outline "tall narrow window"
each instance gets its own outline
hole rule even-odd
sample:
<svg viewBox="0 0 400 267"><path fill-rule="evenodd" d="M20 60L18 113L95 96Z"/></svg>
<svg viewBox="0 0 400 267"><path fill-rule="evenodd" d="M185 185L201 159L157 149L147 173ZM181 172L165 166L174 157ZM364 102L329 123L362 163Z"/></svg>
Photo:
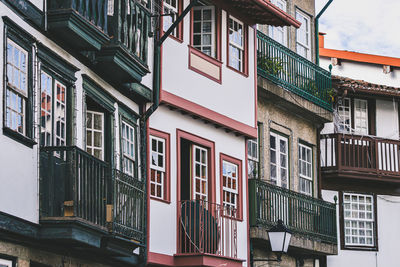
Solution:
<svg viewBox="0 0 400 267"><path fill-rule="evenodd" d="M375 247L375 230L374 205L374 200L373 195L360 194L350 193L343 193L344 231L344 235L345 239L344 242L346 246L352 246Z"/></svg>
<svg viewBox="0 0 400 267"><path fill-rule="evenodd" d="M300 55L310 60L311 58L311 40L310 21L310 17L302 12L298 10L296 10L296 18L301 24L300 28L297 29L296 34L296 52Z"/></svg>
<svg viewBox="0 0 400 267"><path fill-rule="evenodd" d="M368 134L368 104L367 100L358 99L354 99L354 124L355 132L359 134Z"/></svg>
<svg viewBox="0 0 400 267"><path fill-rule="evenodd" d="M193 34L192 39L193 37L192 43L194 47L206 54L212 57L216 58L216 37L215 14L215 6L197 6L193 8Z"/></svg>
<svg viewBox="0 0 400 267"><path fill-rule="evenodd" d="M104 113L92 111L87 110L86 115L86 151L90 154L96 157L101 160L104 160Z"/></svg>
<svg viewBox="0 0 400 267"><path fill-rule="evenodd" d="M268 29L269 36L276 41L285 46L287 46L287 27L279 27L269 26ZM287 4L285 0L271 0L271 4L272 3L280 9L286 12Z"/></svg>
<svg viewBox="0 0 400 267"><path fill-rule="evenodd" d="M248 178L251 179L259 178L259 165L258 140L256 139L251 139L247 141L248 165Z"/></svg>
<svg viewBox="0 0 400 267"><path fill-rule="evenodd" d="M312 159L312 149L309 147L305 145L301 144L299 144L299 149L298 153L299 153L298 157L299 157L298 165L299 171L299 191L304 194L312 196L313 192L312 193L313 185L313 180Z"/></svg>
<svg viewBox="0 0 400 267"><path fill-rule="evenodd" d="M226 214L232 216L237 216L238 204L238 195L239 197L238 186L239 183L238 178L239 176L238 165L231 163L227 161L223 160L222 163L222 189L223 198L222 196L223 206L227 207Z"/></svg>
<svg viewBox="0 0 400 267"><path fill-rule="evenodd" d="M207 150L199 146L193 145L193 156L192 154L193 160L193 186L192 190L193 194L193 199L198 200L208 200L208 155Z"/></svg>
<svg viewBox="0 0 400 267"><path fill-rule="evenodd" d="M6 82L7 84L5 96L6 99L5 104L5 126L10 129L23 135L27 136L27 113L28 89L28 52L11 40L7 38L7 47L6 60L7 64L6 69L7 69Z"/></svg>
<svg viewBox="0 0 400 267"><path fill-rule="evenodd" d="M42 146L66 146L66 113L67 109L66 104L66 86L57 80L52 78L47 72L41 71L41 109L40 122L41 126L40 135L40 142Z"/></svg>
<svg viewBox="0 0 400 267"><path fill-rule="evenodd" d="M178 16L179 9L178 5L179 5L180 0L164 0L163 3L163 15L164 13L163 20L163 30L166 32L175 21ZM177 26L171 34L176 37L178 37L178 28Z"/></svg>
<svg viewBox="0 0 400 267"><path fill-rule="evenodd" d="M228 21L229 29L229 65L235 69L242 72L244 71L244 56L245 46L244 25L242 22L231 16L229 16L229 23Z"/></svg>
<svg viewBox="0 0 400 267"><path fill-rule="evenodd" d="M121 138L122 136L122 141L123 169L124 173L134 176L135 174L135 128L129 124L124 121L122 121L122 127L121 129L122 133Z"/></svg>
<svg viewBox="0 0 400 267"><path fill-rule="evenodd" d="M288 169L288 139L285 137L272 132L271 131L270 138L270 177L272 183L284 188L288 188L288 174L289 176Z"/></svg>
<svg viewBox="0 0 400 267"><path fill-rule="evenodd" d="M339 101L338 110L338 119L339 131L342 132L350 132L351 130L351 116L352 118L351 111L351 102L350 98L343 98L340 103Z"/></svg>
<svg viewBox="0 0 400 267"><path fill-rule="evenodd" d="M165 139L156 137L154 136L150 136L150 157L151 155L150 162L150 167L151 171L150 178L150 190L151 196L156 198L163 199L165 198L165 189L166 183L165 179L166 173L166 150Z"/></svg>

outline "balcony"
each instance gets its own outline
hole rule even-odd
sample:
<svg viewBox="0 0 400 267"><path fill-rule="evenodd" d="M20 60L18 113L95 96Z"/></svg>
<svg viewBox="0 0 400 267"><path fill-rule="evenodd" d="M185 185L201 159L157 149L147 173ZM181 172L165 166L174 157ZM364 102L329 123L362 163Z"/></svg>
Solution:
<svg viewBox="0 0 400 267"><path fill-rule="evenodd" d="M113 83L120 84L140 82L143 76L149 72L147 64L147 54L148 38L150 30L150 18L151 14L148 8L142 5L139 1L131 0L116 0L112 1L104 0L93 1L75 0L56 0L52 1L48 1L48 24L49 32L64 44L87 58L91 65L106 79ZM113 6L108 3L113 3Z"/></svg>
<svg viewBox="0 0 400 267"><path fill-rule="evenodd" d="M321 163L323 179L323 184L342 183L352 182L359 183L361 179L365 183L371 183L379 187L386 186L391 188L400 186L400 171L399 166L400 154L400 141L380 138L338 133L334 134L321 135Z"/></svg>
<svg viewBox="0 0 400 267"><path fill-rule="evenodd" d="M292 92L326 110L332 111L331 98L329 94L332 86L331 74L308 60L292 51L261 32L257 31L257 67L258 75Z"/></svg>
<svg viewBox="0 0 400 267"><path fill-rule="evenodd" d="M98 249L105 253L119 257L132 255L133 250L144 245L144 226L145 220L144 205L145 201L144 182L111 168L109 164L94 157L76 147L43 147L40 152L40 223L43 229L42 237L47 240L53 240L71 245L78 248Z"/></svg>
<svg viewBox="0 0 400 267"><path fill-rule="evenodd" d="M179 227L178 240L178 247L176 257L181 259L190 257L193 265L190 266L203 266L202 262L206 262L206 260L198 258L205 257L219 257L229 261L232 266L241 265L241 260L237 259L237 220L233 219L236 215L236 210L222 205L200 200L186 200L180 202L180 208L178 211L178 223ZM175 263L180 266L180 262L178 258ZM183 262L186 267L189 262Z"/></svg>
<svg viewBox="0 0 400 267"><path fill-rule="evenodd" d="M295 236L320 242L320 241L333 245L337 245L336 218L336 205L319 199L314 198L286 189L271 184L259 179L249 179L249 197L250 227L256 227L268 230L277 223L278 219L282 220L287 228L293 232ZM300 247L305 248L304 241ZM294 246L292 237L291 246ZM315 244L311 249L315 249Z"/></svg>

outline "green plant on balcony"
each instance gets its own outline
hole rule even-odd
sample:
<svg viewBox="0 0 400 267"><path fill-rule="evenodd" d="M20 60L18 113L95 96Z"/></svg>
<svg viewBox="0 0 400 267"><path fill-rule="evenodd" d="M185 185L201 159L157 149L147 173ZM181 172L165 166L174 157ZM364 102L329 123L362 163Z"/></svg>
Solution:
<svg viewBox="0 0 400 267"><path fill-rule="evenodd" d="M268 73L275 76L279 75L280 73L284 73L284 64L280 58L276 57L271 57L264 55L258 55L257 61L258 63L258 67L264 70Z"/></svg>

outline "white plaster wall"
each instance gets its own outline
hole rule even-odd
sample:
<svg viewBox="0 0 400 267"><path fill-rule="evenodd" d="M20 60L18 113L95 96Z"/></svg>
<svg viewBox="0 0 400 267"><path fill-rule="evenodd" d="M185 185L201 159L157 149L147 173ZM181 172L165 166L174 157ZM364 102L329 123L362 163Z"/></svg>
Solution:
<svg viewBox="0 0 400 267"><path fill-rule="evenodd" d="M0 211L37 223L39 219L38 159L38 144L31 148L25 146L3 134L2 130L0 131ZM87 67L58 46L39 32L31 27L5 5L0 1L0 17L7 16L23 29L34 37L45 46L50 48L65 60L80 69L76 74L76 101L75 105L76 111L76 118L75 122L76 134L76 139L72 141L79 147L84 148L83 115L83 101L82 74L86 74L94 80L105 90L118 100L139 114L139 109L138 105L126 97L102 79ZM0 73L3 73L4 65L3 59L4 57L4 24L2 19L0 19ZM38 134L38 119L39 115L37 111L34 115L35 125L35 141L39 143ZM4 89L3 78L0 81L0 103L3 103ZM146 85L151 86L151 73L143 81ZM1 104L0 113L0 118L3 118L3 104ZM149 62L152 61L152 50L149 49ZM119 145L118 139L115 139L115 148ZM1 130L3 127L3 119L0 119ZM117 120L117 110L114 115ZM38 98L35 103L40 103ZM37 92L35 96L40 96ZM39 88L34 89L38 92ZM153 45L149 44L149 48Z"/></svg>
<svg viewBox="0 0 400 267"><path fill-rule="evenodd" d="M176 130L179 129L215 142L215 170L216 192L216 201L220 204L220 153L226 154L242 161L242 171L243 221L238 221L237 230L237 250L239 259L247 260L247 207L246 203L247 187L245 168L246 164L245 157L245 139L228 133L209 124L207 125L199 120L195 120L188 116L182 115L175 111L171 111L164 106L160 106L150 119L150 127L170 134L170 152L171 164L170 168L171 188L171 203L169 204L154 200L150 200L150 241L149 248L150 252L166 254L171 256L176 253L176 249L177 197L177 161ZM245 262L242 266L247 266Z"/></svg>
<svg viewBox="0 0 400 267"><path fill-rule="evenodd" d="M378 84L396 87L400 87L400 68L394 68L394 70L388 74L383 73L383 69L382 65L372 64L359 62L349 61L342 60L341 65L333 66L332 70L332 74L347 77L358 80L362 80L377 84ZM329 71L329 66L331 62L330 58L324 57L320 57L320 66L325 69Z"/></svg>
<svg viewBox="0 0 400 267"><path fill-rule="evenodd" d="M38 9L43 10L44 1L53 1L51 0L28 0L35 5Z"/></svg>
<svg viewBox="0 0 400 267"><path fill-rule="evenodd" d="M400 220L400 197L381 195L377 195L377 211L378 241L379 251L368 251L346 250L340 250L339 226L339 216L337 216L338 242L338 256L327 256L327 266L332 267L353 267L357 266L368 267L398 267L398 247L397 243L400 238L400 229L397 224ZM332 202L333 197L338 195L337 191L322 190L322 196L324 200ZM339 215L338 207L337 205L337 215Z"/></svg>
<svg viewBox="0 0 400 267"><path fill-rule="evenodd" d="M183 34L184 38L184 42L180 43L170 37L164 42L162 55L162 88L167 91L231 118L251 126L255 128L255 95L254 62L254 32L253 28L249 27L249 49L248 53L249 63L249 76L246 77L226 67L227 61L227 35L226 30L227 26L226 22L227 18L225 10L222 13L222 38L221 42L222 60L222 85L188 68L189 51L187 46L190 42L190 13L185 17ZM185 0L185 7L190 1Z"/></svg>
<svg viewBox="0 0 400 267"><path fill-rule="evenodd" d="M383 138L395 139L399 139L399 130L398 107L398 103L394 101L382 100L376 99L376 135Z"/></svg>

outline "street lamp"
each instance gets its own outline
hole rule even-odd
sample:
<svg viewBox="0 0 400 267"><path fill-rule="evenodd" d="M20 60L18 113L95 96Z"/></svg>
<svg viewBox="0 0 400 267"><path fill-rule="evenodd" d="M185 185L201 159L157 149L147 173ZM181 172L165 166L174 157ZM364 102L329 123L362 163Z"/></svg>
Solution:
<svg viewBox="0 0 400 267"><path fill-rule="evenodd" d="M279 219L276 226L272 227L268 232L268 235L270 242L272 252L276 252L277 258L275 259L255 259L252 261L275 261L280 262L281 260L281 256L283 253L287 253L291 238L292 235L290 231L284 226L283 221Z"/></svg>

